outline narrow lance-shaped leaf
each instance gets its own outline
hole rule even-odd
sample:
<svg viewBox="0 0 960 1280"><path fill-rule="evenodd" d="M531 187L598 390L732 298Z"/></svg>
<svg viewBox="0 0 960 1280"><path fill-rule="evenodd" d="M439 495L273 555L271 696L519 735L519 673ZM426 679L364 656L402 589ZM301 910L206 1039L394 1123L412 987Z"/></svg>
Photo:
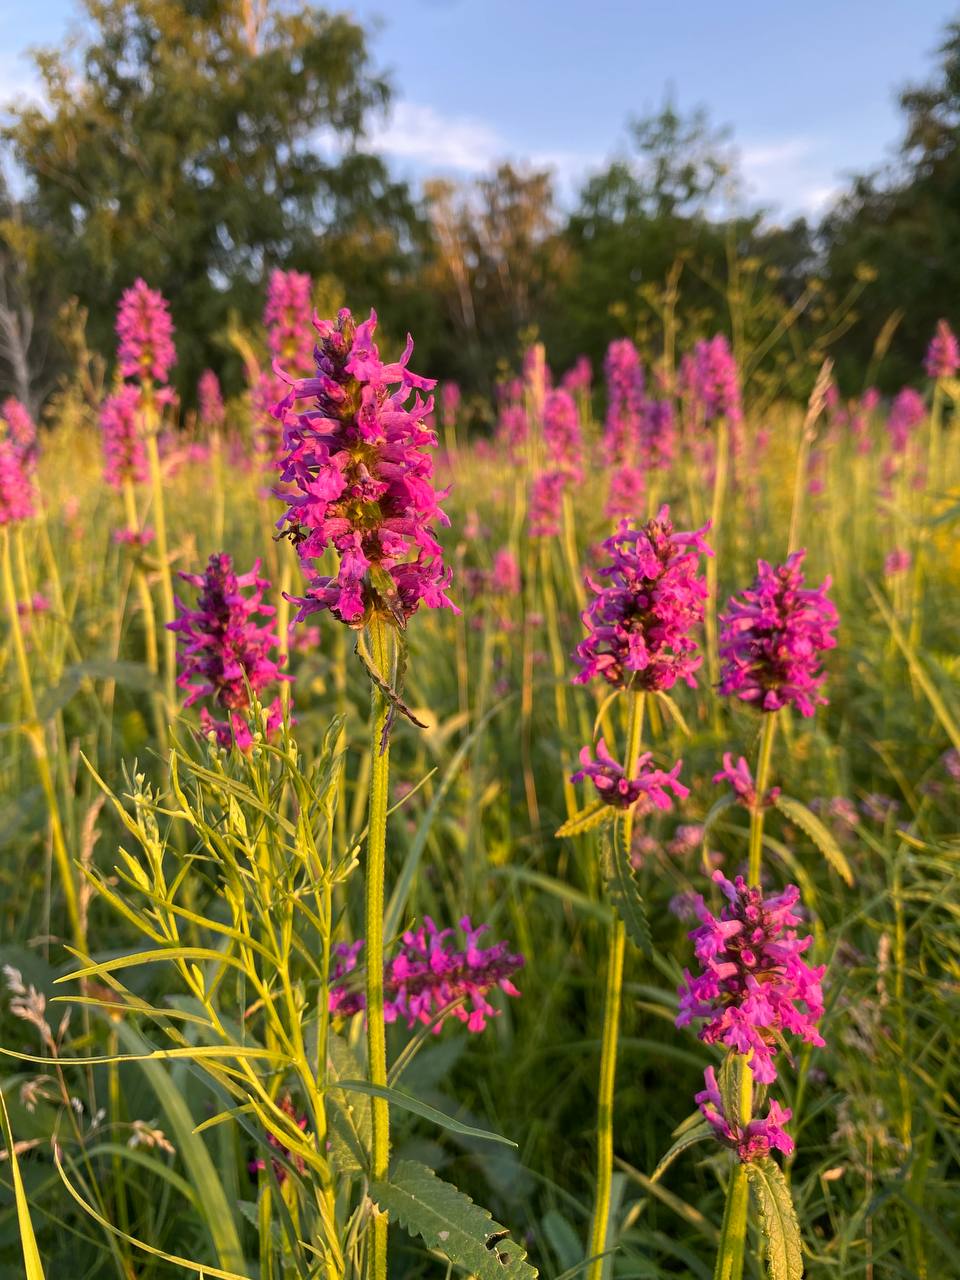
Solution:
<svg viewBox="0 0 960 1280"><path fill-rule="evenodd" d="M815 814L799 801L781 794L776 798L775 805L785 817L801 829L818 847L832 867L842 878L848 886L853 886L853 874L845 855L830 830Z"/></svg>
<svg viewBox="0 0 960 1280"><path fill-rule="evenodd" d="M611 837L605 833L603 841L602 860L603 874L613 907L622 919L631 941L648 956L652 953L652 942L643 899L638 888L623 835L622 824L616 823Z"/></svg>

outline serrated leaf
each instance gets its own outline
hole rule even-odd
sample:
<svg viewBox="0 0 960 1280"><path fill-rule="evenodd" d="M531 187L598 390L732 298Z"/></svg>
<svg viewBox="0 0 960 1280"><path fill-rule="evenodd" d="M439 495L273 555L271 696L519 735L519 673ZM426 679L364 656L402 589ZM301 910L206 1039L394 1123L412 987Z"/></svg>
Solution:
<svg viewBox="0 0 960 1280"><path fill-rule="evenodd" d="M781 1168L769 1157L746 1164L747 1175L758 1206L760 1227L764 1242L765 1252L770 1280L801 1280L804 1274L800 1230L791 1194Z"/></svg>
<svg viewBox="0 0 960 1280"><path fill-rule="evenodd" d="M410 1095L397 1089L354 1079L340 1080L337 1087L343 1091L359 1093L382 1098L392 1105L397 1106L462 1136L484 1139L512 1147L517 1147L517 1143L500 1135L465 1124Z"/></svg>
<svg viewBox="0 0 960 1280"><path fill-rule="evenodd" d="M600 802L582 810L566 820L555 832L556 838L570 837L582 834L612 820L615 816L615 810L607 804Z"/></svg>
<svg viewBox="0 0 960 1280"><path fill-rule="evenodd" d="M334 1085L340 1080L359 1076L364 1068L343 1037L330 1033L328 1039L328 1055L331 1071L331 1077L328 1095L331 1106L329 1138L331 1162L340 1173L358 1173L368 1166L368 1156L371 1138L371 1104L367 1095L349 1095Z"/></svg>
<svg viewBox="0 0 960 1280"><path fill-rule="evenodd" d="M607 888L613 907L624 923L628 935L633 943L649 957L652 953L652 941L644 905L624 841L622 825L618 823L614 829L613 838L605 837L603 844L602 869Z"/></svg>
<svg viewBox="0 0 960 1280"><path fill-rule="evenodd" d="M823 822L802 803L790 797L781 794L776 798L775 805L785 817L801 829L818 847L832 867L851 888L853 884L853 874L846 857L833 835Z"/></svg>
<svg viewBox="0 0 960 1280"><path fill-rule="evenodd" d="M410 1234L420 1237L429 1248L439 1251L455 1266L462 1268L477 1280L535 1280L539 1272L526 1261L526 1252L487 1211L451 1184L443 1181L429 1168L415 1161L400 1161L388 1181L375 1182L370 1189L371 1198Z"/></svg>
<svg viewBox="0 0 960 1280"><path fill-rule="evenodd" d="M659 1180L678 1156L689 1147L714 1136L714 1132L708 1122L704 1121L684 1130L671 1146L658 1163L651 1176L652 1181Z"/></svg>

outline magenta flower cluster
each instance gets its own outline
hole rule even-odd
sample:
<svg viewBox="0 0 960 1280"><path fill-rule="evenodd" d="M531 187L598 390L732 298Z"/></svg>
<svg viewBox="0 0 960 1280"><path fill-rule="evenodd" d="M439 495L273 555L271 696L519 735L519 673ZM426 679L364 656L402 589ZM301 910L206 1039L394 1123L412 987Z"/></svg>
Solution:
<svg viewBox="0 0 960 1280"><path fill-rule="evenodd" d="M547 393L544 405L543 424L544 441L548 463L552 469L556 469L577 482L582 476L583 452L583 440L577 407L569 390L559 389Z"/></svg>
<svg viewBox="0 0 960 1280"><path fill-rule="evenodd" d="M552 470L537 475L531 485L529 519L529 532L531 537L555 537L561 533L562 500L564 491L568 483L568 476L564 471Z"/></svg>
<svg viewBox="0 0 960 1280"><path fill-rule="evenodd" d="M722 417L734 425L742 419L741 396L736 362L725 337L719 333L713 339L697 341L692 354L685 362L685 383L707 424Z"/></svg>
<svg viewBox="0 0 960 1280"><path fill-rule="evenodd" d="M638 510L642 509L645 490L645 473L641 467L632 465L620 464L611 469L609 486L604 513L607 519L632 518Z"/></svg>
<svg viewBox="0 0 960 1280"><path fill-rule="evenodd" d="M36 498L33 482L23 456L10 437L0 437L0 527L28 519L34 514Z"/></svg>
<svg viewBox="0 0 960 1280"><path fill-rule="evenodd" d="M214 553L202 575L183 573L179 576L200 591L195 610L177 599L178 618L167 627L178 634L178 686L189 691L184 703L188 708L203 697L232 713L248 709L251 694L259 697L269 686L290 678L281 672L279 662L272 656L278 640L271 619L276 610L262 601L270 582L259 576L259 560L248 573L236 575L229 554ZM221 745L228 745L234 740L245 751L253 742L245 717L231 713L229 723L214 721L205 710L201 718L204 731L214 730ZM267 734L277 730L283 717L279 696L268 706Z"/></svg>
<svg viewBox="0 0 960 1280"><path fill-rule="evenodd" d="M891 406L887 422L887 426L893 451L899 454L905 451L915 430L925 420L926 408L922 396L912 388L903 388L895 398Z"/></svg>
<svg viewBox="0 0 960 1280"><path fill-rule="evenodd" d="M599 676L613 686L641 690L668 690L680 679L695 688L695 673L703 661L692 633L703 620L707 588L698 571L700 556L713 554L704 539L708 525L696 532L675 532L669 517L669 507L663 506L657 516L637 531L623 521L617 533L602 544L605 564L586 580L595 594L582 617L587 633L573 655L582 670L573 679L580 684Z"/></svg>
<svg viewBox="0 0 960 1280"><path fill-rule="evenodd" d="M487 998L490 992L498 988L511 997L521 994L510 979L524 965L524 956L510 953L505 942L483 948L478 941L488 926L473 927L468 916L458 921L464 944L453 943L454 929L439 929L430 917L425 917L425 927L403 933L398 953L384 965L385 1021L405 1021L409 1028L437 1020L436 1032L451 1015L476 1033L483 1031L489 1018L499 1014ZM357 968L363 941L352 944L338 944L335 950L338 957L332 974L329 1004L331 1013L347 1017L365 1009L365 993L349 977Z"/></svg>
<svg viewBox="0 0 960 1280"><path fill-rule="evenodd" d="M224 423L225 411L220 382L215 372L211 369L205 369L198 380L198 406L199 420L206 428L219 428Z"/></svg>
<svg viewBox="0 0 960 1280"><path fill-rule="evenodd" d="M607 391L604 449L608 464L633 465L637 462L644 402L644 373L639 353L631 339L623 338L611 342L606 353L604 365Z"/></svg>
<svg viewBox="0 0 960 1280"><path fill-rule="evenodd" d="M644 752L638 757L633 776L627 777L624 768L614 761L602 737L597 744L595 761L588 746L580 751L581 768L571 776L571 781L577 782L590 778L602 803L625 810L637 806L637 816L643 816L655 809L670 810L674 799L685 799L690 791L678 780L683 761L677 761L671 770L663 771L651 766L652 753Z"/></svg>
<svg viewBox="0 0 960 1280"><path fill-rule="evenodd" d="M701 925L689 934L702 971L696 977L686 971L679 992L678 1027L704 1020L698 1037L708 1044L723 1044L737 1054L749 1055L748 1064L759 1084L770 1084L776 1079L775 1056L785 1034L790 1034L811 1045L824 1045L816 1025L823 1012L821 981L825 968L808 966L802 957L812 943L812 937L799 938L795 927L802 922L795 910L800 891L791 884L780 894L764 899L761 889L747 886L742 876L731 882L718 870L712 876L727 900L717 917L699 897L695 909Z"/></svg>
<svg viewBox="0 0 960 1280"><path fill-rule="evenodd" d="M719 1141L736 1152L740 1161L745 1163L769 1156L772 1149L776 1149L789 1156L794 1149L794 1142L784 1127L792 1117L790 1109L782 1107L774 1098L770 1100L766 1117L753 1117L744 1128L738 1117L726 1115L722 1097L713 1067L707 1067L704 1073L705 1089L695 1095L695 1100L702 1114L710 1125Z"/></svg>
<svg viewBox="0 0 960 1280"><path fill-rule="evenodd" d="M311 322L312 306L311 298L312 286L311 277L305 273L275 269L270 274L263 318L270 350L275 359L279 359L288 371L302 375L311 369L314 338Z"/></svg>
<svg viewBox="0 0 960 1280"><path fill-rule="evenodd" d="M139 426L140 391L134 384L126 384L104 401L100 411L100 422L104 455L104 479L112 488L121 489L126 481L136 484L145 483L148 473L146 452Z"/></svg>
<svg viewBox="0 0 960 1280"><path fill-rule="evenodd" d="M0 417L6 423L7 433L13 444L23 459L28 462L32 460L37 444L37 427L27 407L13 395L5 399L0 407Z"/></svg>
<svg viewBox="0 0 960 1280"><path fill-rule="evenodd" d="M121 295L116 325L118 340L118 359L121 375L125 378L150 379L158 383L166 382L170 369L176 361L176 353L173 341L173 326L167 302L159 291L151 289L141 277Z"/></svg>
<svg viewBox="0 0 960 1280"><path fill-rule="evenodd" d="M933 379L953 376L960 367L960 344L946 320L942 319L938 323L934 336L930 342L925 356L924 367L928 376Z"/></svg>
<svg viewBox="0 0 960 1280"><path fill-rule="evenodd" d="M383 363L374 340L376 313L358 326L345 308L335 321L317 321L316 376L295 380L274 412L284 428L283 484L290 486L289 507L279 523L295 540L308 581L307 594L298 600L298 621L324 608L349 626L360 627L375 610L403 624L422 603L431 608L454 607L446 594L450 578L433 526L449 524L434 486L430 448L437 438L424 422L433 409L432 398L422 399L418 391L431 391L434 381L412 373L407 366L414 347L410 336L399 362ZM340 556L337 576L318 574L311 564L332 545ZM295 406L304 399L312 403L299 412Z"/></svg>
<svg viewBox="0 0 960 1280"><path fill-rule="evenodd" d="M816 705L827 702L819 690L826 677L820 669L820 654L837 644L833 633L838 622L836 609L826 594L830 584L829 576L819 588L805 588L802 566L806 551L792 552L785 564L774 568L764 561L758 561L758 575L752 587L728 602L727 611L720 619L719 651L722 662L719 692L755 704L761 711L772 712L791 704L805 716L813 715Z"/></svg>

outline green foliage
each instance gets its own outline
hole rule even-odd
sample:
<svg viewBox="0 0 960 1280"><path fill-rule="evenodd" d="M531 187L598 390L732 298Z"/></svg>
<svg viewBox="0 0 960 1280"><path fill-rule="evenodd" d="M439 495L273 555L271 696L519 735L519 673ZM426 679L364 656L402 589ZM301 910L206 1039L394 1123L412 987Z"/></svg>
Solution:
<svg viewBox="0 0 960 1280"><path fill-rule="evenodd" d="M439 1179L432 1169L413 1161L400 1161L387 1182L374 1183L370 1193L378 1205L395 1217L410 1234L420 1236L428 1247L438 1251L454 1265L479 1280L534 1280L538 1272L525 1261L526 1253L491 1216L455 1187Z"/></svg>
<svg viewBox="0 0 960 1280"><path fill-rule="evenodd" d="M757 1208L770 1280L801 1280L804 1270L799 1226L790 1191L782 1170L773 1159L769 1157L746 1164L746 1170Z"/></svg>
<svg viewBox="0 0 960 1280"><path fill-rule="evenodd" d="M602 843L602 868L608 894L615 910L624 923L627 933L634 945L649 957L652 947L651 933L645 905L639 889L621 824L616 823L611 834L605 834Z"/></svg>

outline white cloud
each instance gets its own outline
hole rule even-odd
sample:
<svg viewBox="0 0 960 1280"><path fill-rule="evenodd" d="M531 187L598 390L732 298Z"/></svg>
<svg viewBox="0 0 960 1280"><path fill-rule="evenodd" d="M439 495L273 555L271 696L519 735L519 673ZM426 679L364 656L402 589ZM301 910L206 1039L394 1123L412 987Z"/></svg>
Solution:
<svg viewBox="0 0 960 1280"><path fill-rule="evenodd" d="M466 117L445 117L432 107L400 100L394 107L386 122L371 132L368 142L372 149L427 167L438 169L450 169L471 173L487 168L508 150L506 142L495 130L482 121Z"/></svg>
<svg viewBox="0 0 960 1280"><path fill-rule="evenodd" d="M835 167L824 141L806 136L795 136L747 143L739 152L740 165L745 181L745 196L748 204L770 207L781 216L820 216L842 188L836 180Z"/></svg>

